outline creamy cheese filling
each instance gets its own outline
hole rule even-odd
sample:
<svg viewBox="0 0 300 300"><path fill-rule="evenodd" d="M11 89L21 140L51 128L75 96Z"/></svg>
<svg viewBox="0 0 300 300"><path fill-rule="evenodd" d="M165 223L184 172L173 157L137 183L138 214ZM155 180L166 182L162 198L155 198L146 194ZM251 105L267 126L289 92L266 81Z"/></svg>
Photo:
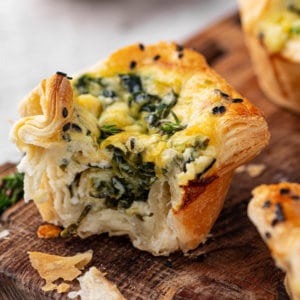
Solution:
<svg viewBox="0 0 300 300"><path fill-rule="evenodd" d="M152 215L147 202L149 192L155 181L168 182L170 177L177 182L177 186L186 186L190 180L198 179L215 164L216 149L210 144L210 140L207 136L202 135L191 129L192 124L187 123L175 113L178 100L180 96L167 84L157 83L148 76L140 76L136 74L121 74L108 78L86 74L73 81L75 108L74 118L71 123L64 124L62 136L66 143L68 151L59 164L62 171L73 176L68 186L71 203L75 205L84 203L85 207L91 206L96 211L107 209L120 209L128 215L147 217ZM73 151L76 143L89 143L92 150L87 154Z"/></svg>

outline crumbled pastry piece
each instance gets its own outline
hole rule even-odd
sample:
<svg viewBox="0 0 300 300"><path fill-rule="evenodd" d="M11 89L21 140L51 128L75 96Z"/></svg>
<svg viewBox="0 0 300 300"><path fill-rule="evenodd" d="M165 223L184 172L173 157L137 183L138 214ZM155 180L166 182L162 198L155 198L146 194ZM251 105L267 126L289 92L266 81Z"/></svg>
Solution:
<svg viewBox="0 0 300 300"><path fill-rule="evenodd" d="M270 185L263 185L258 187L253 190L253 198L249 204L248 209L248 215L257 228L261 236L268 246L275 261L277 266L287 273L285 282L288 292L292 295L293 299L300 299L300 184L283 182L278 184Z"/></svg>
<svg viewBox="0 0 300 300"><path fill-rule="evenodd" d="M246 164L248 165L243 165L237 168L235 171L237 173L247 172L247 174L251 177L257 177L261 175L264 171L266 168L267 167L263 164Z"/></svg>
<svg viewBox="0 0 300 300"><path fill-rule="evenodd" d="M60 235L64 237L75 235L85 238L92 235L107 232L111 235L128 235L135 247L150 252L155 255L167 255L178 250L186 252L204 242L222 208L235 168L247 162L260 153L269 141L269 132L263 115L250 101L243 97L207 65L203 56L197 52L172 43L164 42L152 45L135 44L113 53L109 58L71 80L63 73L59 72L42 82L20 105L21 118L13 127L11 137L25 155L18 168L25 173L25 201L33 199L45 221L65 228Z"/></svg>
<svg viewBox="0 0 300 300"><path fill-rule="evenodd" d="M69 291L70 287L70 284L64 283L59 284L57 287L54 288L56 289L58 293L64 293L68 291ZM45 288L44 290L46 291Z"/></svg>
<svg viewBox="0 0 300 300"><path fill-rule="evenodd" d="M57 289L58 292L65 292L69 289L70 285L65 282L58 284L53 283L60 278L66 281L71 281L78 277L82 272L81 272L87 264L91 261L93 252L90 250L83 253L80 253L73 256L68 257L53 255L45 253L39 252L28 252L29 256L30 262L33 268L36 269L41 277L46 280L46 284L41 289L45 291L49 291Z"/></svg>
<svg viewBox="0 0 300 300"><path fill-rule="evenodd" d="M0 231L0 239L4 239L8 237L10 233L9 230L5 229L4 229Z"/></svg>
<svg viewBox="0 0 300 300"><path fill-rule="evenodd" d="M250 177L256 177L261 175L265 169L267 167L263 164L249 164L247 168L247 171Z"/></svg>
<svg viewBox="0 0 300 300"><path fill-rule="evenodd" d="M116 285L111 282L105 278L106 274L101 272L95 267L91 267L84 275L78 278L78 280L80 283L80 290L76 292L71 292L67 295L70 299L74 299L75 297L80 296L81 300L125 300L125 299L116 286Z"/></svg>
<svg viewBox="0 0 300 300"><path fill-rule="evenodd" d="M238 173L242 173L246 171L246 165L242 165L238 167L235 171L235 173L240 174Z"/></svg>
<svg viewBox="0 0 300 300"><path fill-rule="evenodd" d="M54 238L59 236L62 230L61 228L55 225L51 224L43 224L38 227L38 229L37 234L39 238Z"/></svg>

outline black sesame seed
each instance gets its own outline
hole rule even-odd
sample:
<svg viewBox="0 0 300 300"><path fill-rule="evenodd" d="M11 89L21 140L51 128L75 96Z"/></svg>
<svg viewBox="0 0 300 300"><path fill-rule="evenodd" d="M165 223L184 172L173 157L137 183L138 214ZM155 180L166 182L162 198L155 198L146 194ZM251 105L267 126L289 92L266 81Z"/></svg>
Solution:
<svg viewBox="0 0 300 300"><path fill-rule="evenodd" d="M269 208L271 205L271 201L270 200L266 200L262 207L263 208Z"/></svg>
<svg viewBox="0 0 300 300"><path fill-rule="evenodd" d="M177 44L176 46L176 50L179 52L181 52L185 49L184 48L182 45Z"/></svg>
<svg viewBox="0 0 300 300"><path fill-rule="evenodd" d="M243 99L239 98L234 98L233 100L232 98L232 103L242 103L243 101Z"/></svg>
<svg viewBox="0 0 300 300"><path fill-rule="evenodd" d="M82 132L82 130L80 126L74 123L72 125L72 129L73 129L78 132Z"/></svg>
<svg viewBox="0 0 300 300"><path fill-rule="evenodd" d="M69 80L70 80L74 79L70 76L67 76L68 81Z"/></svg>
<svg viewBox="0 0 300 300"><path fill-rule="evenodd" d="M230 98L228 94L218 89L215 89L216 92L222 97L228 100Z"/></svg>
<svg viewBox="0 0 300 300"><path fill-rule="evenodd" d="M266 232L265 235L266 239L270 239L271 237L271 233L270 232Z"/></svg>
<svg viewBox="0 0 300 300"><path fill-rule="evenodd" d="M91 131L88 129L86 133L87 136L91 135Z"/></svg>
<svg viewBox="0 0 300 300"><path fill-rule="evenodd" d="M286 221L285 220L285 218L282 204L281 203L277 203L276 205L275 212L275 217L272 222L272 226L274 226L280 222Z"/></svg>
<svg viewBox="0 0 300 300"><path fill-rule="evenodd" d="M218 114L219 112L219 107L214 107L212 110L213 115L214 114Z"/></svg>
<svg viewBox="0 0 300 300"><path fill-rule="evenodd" d="M227 98L228 100L229 96L229 95L223 92L220 92L220 94L223 98Z"/></svg>
<svg viewBox="0 0 300 300"><path fill-rule="evenodd" d="M136 139L132 138L130 140L130 149L133 150L134 150L135 146L135 140Z"/></svg>
<svg viewBox="0 0 300 300"><path fill-rule="evenodd" d="M137 64L136 61L132 60L134 61L131 61L129 67L131 70L135 68Z"/></svg>
<svg viewBox="0 0 300 300"><path fill-rule="evenodd" d="M63 126L62 130L65 132L69 130L71 126L71 123L67 122L69 123L67 123Z"/></svg>
<svg viewBox="0 0 300 300"><path fill-rule="evenodd" d="M68 115L68 111L66 107L64 107L62 111L62 115L65 119Z"/></svg>
<svg viewBox="0 0 300 300"><path fill-rule="evenodd" d="M224 106L220 106L219 109L219 113L223 114L224 113L226 112L226 107Z"/></svg>
<svg viewBox="0 0 300 300"><path fill-rule="evenodd" d="M145 46L141 43L139 43L139 47L142 52L145 48Z"/></svg>
<svg viewBox="0 0 300 300"><path fill-rule="evenodd" d="M215 107L213 107L212 112L214 114L220 113L219 112L219 107L217 106Z"/></svg>
<svg viewBox="0 0 300 300"><path fill-rule="evenodd" d="M155 55L153 58L154 61L156 61L160 59L160 55Z"/></svg>
<svg viewBox="0 0 300 300"><path fill-rule="evenodd" d="M57 71L56 74L59 75L63 76L67 76L67 74L63 72L59 71Z"/></svg>
<svg viewBox="0 0 300 300"><path fill-rule="evenodd" d="M212 109L212 113L215 114L222 114L226 112L226 107L222 105L221 106L217 106Z"/></svg>
<svg viewBox="0 0 300 300"><path fill-rule="evenodd" d="M300 195L292 195L291 198L292 199L297 201L300 200Z"/></svg>
<svg viewBox="0 0 300 300"><path fill-rule="evenodd" d="M184 54L183 52L179 52L178 55L179 60L180 59L183 58Z"/></svg>
<svg viewBox="0 0 300 300"><path fill-rule="evenodd" d="M286 195L290 193L290 190L287 188L281 188L279 192L280 192L281 195Z"/></svg>

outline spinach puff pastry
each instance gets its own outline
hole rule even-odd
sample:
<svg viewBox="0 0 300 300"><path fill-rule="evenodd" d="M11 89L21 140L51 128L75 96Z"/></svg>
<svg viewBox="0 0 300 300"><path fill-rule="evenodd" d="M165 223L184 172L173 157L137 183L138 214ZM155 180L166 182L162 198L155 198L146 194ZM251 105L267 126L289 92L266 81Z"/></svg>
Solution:
<svg viewBox="0 0 300 300"><path fill-rule="evenodd" d="M128 235L135 247L148 251L155 255L166 255L178 249L187 251L204 242L220 211L235 168L256 156L268 142L269 136L266 122L258 109L241 96L207 65L203 56L196 52L171 43L162 43L153 45L136 44L117 51L106 60L73 79L60 72L43 81L20 105L21 118L14 126L11 136L19 148L26 153L19 166L19 170L25 173L25 200L34 200L44 220L64 227L63 236L77 234L83 238L108 231L110 235Z"/></svg>
<svg viewBox="0 0 300 300"><path fill-rule="evenodd" d="M299 86L300 78L300 0L263 0L259 1L247 0L239 0L241 14L243 26L247 43L252 59L255 71L260 85L265 94L274 102L279 105L294 111L300 113L300 90Z"/></svg>
<svg viewBox="0 0 300 300"><path fill-rule="evenodd" d="M282 182L284 183L269 185L262 185L253 190L253 198L248 207L248 215L257 228L262 237L270 249L272 255L275 260L277 266L286 272L285 285L288 292L292 299L300 299L300 211L300 184L292 183Z"/></svg>

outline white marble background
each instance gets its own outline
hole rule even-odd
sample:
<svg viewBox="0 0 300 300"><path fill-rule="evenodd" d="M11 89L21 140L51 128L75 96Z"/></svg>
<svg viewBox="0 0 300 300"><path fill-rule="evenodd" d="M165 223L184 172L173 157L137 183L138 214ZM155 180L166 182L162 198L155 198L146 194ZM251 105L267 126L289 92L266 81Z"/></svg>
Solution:
<svg viewBox="0 0 300 300"><path fill-rule="evenodd" d="M93 64L118 48L136 42L151 43L166 40L181 42L226 15L236 10L236 0L155 0L151 1L135 0L0 0L0 160L0 164L8 161L18 162L20 158L15 146L9 140L8 135L13 121L17 119L17 110L18 102L34 87L44 78L48 77L58 70L66 72L71 75L78 70Z"/></svg>

